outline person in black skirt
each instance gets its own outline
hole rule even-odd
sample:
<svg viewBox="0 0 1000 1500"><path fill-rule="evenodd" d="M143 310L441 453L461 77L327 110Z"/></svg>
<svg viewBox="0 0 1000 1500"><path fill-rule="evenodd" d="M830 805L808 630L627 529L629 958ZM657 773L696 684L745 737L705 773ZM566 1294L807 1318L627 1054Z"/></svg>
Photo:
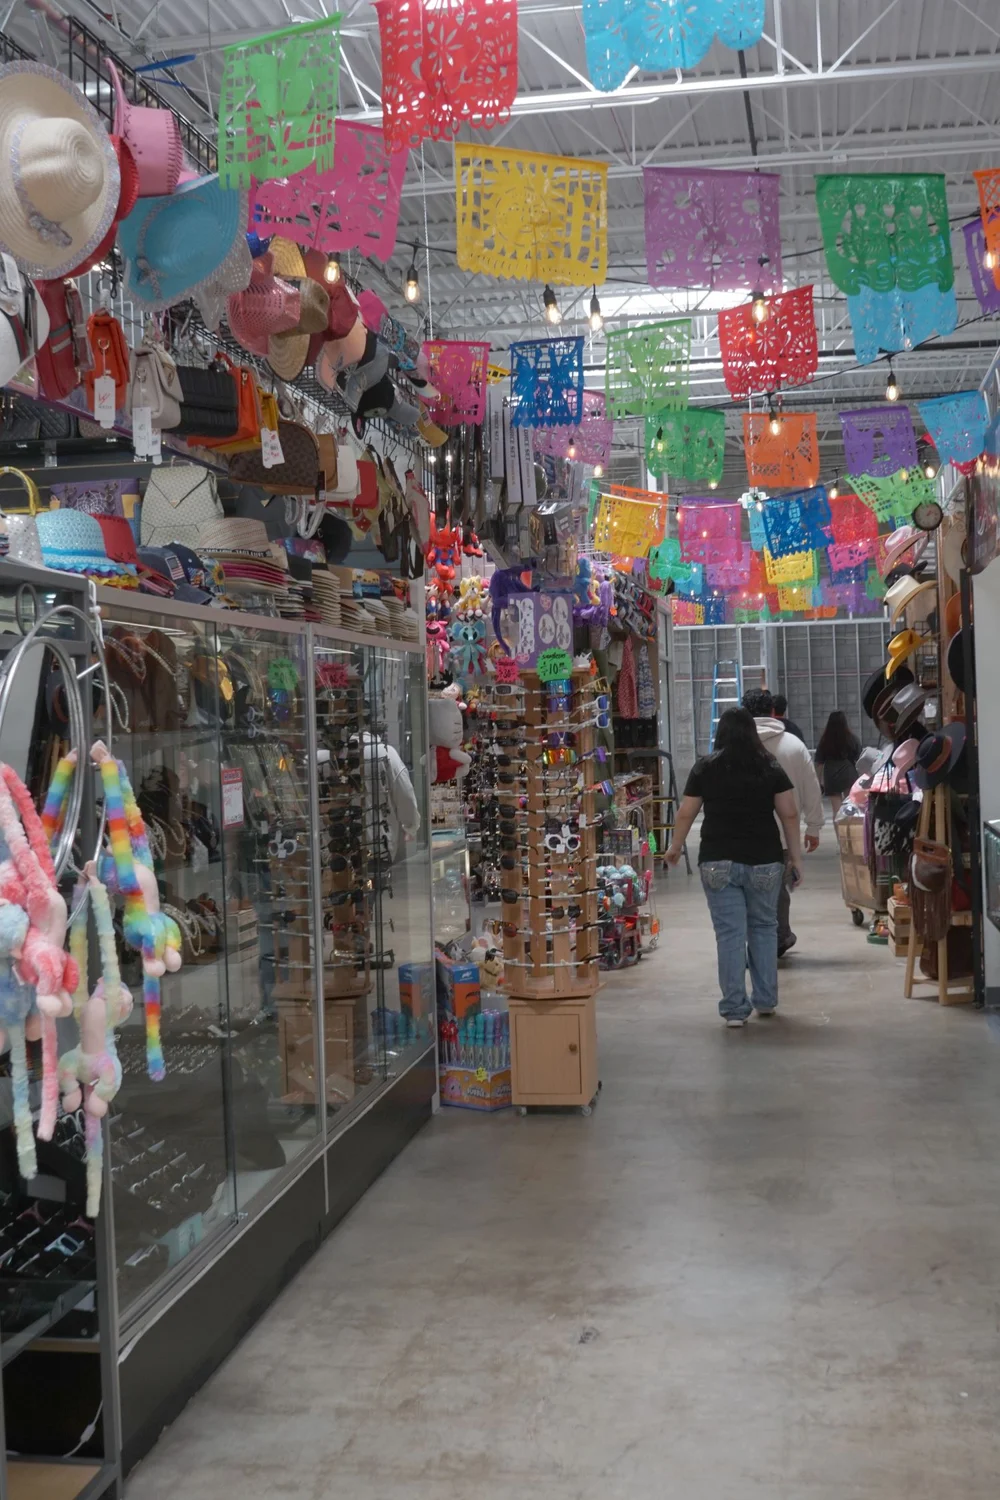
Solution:
<svg viewBox="0 0 1000 1500"><path fill-rule="evenodd" d="M850 729L846 716L842 711L834 711L830 715L816 750L815 762L823 794L830 799L832 815L835 819L845 796L857 778L857 761L862 749L860 742Z"/></svg>

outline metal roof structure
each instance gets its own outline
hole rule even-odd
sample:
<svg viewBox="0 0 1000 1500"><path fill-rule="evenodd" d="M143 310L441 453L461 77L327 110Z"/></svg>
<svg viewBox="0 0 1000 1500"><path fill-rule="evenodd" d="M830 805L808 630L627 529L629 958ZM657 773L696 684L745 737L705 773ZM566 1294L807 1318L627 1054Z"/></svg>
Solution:
<svg viewBox="0 0 1000 1500"><path fill-rule="evenodd" d="M616 93L600 93L588 79L580 5L566 0L520 0L518 94L510 120L489 134L463 130L459 139L605 161L609 169L609 266L606 284L597 288L609 326L690 313L694 318L690 400L736 410L722 383L716 311L739 300L739 294L654 290L647 284L643 230L643 169L647 164L760 169L779 173L785 287L813 283L821 362L816 382L790 394L785 405L817 410L831 466L840 450L839 408L883 399L886 364L857 367L846 302L827 274L813 193L817 172L937 170L946 174L960 316L956 332L894 359L905 399L977 387L997 347L996 330L981 316L966 267L961 224L979 212L972 169L1000 164L1000 13L995 0L768 0L764 37L744 54L715 43L700 65L668 75L636 72ZM513 339L543 335L541 285L468 274L456 266L452 143L429 141L410 153L396 253L384 271L397 291L416 243L425 298L415 311L398 296L391 310L446 337L489 337L500 351ZM63 5L134 66L194 52L194 59L153 77L163 96L208 135L214 122L221 46L291 21L315 19L327 9L321 0L162 0L63 0ZM348 0L342 18L341 115L374 123L381 119L378 19L369 0ZM52 0L3 0L0 27L58 66L60 36ZM587 385L601 386L605 341L586 327L590 288L561 290L562 331L587 333ZM637 473L639 425L624 423L615 434L619 476ZM724 491L746 487L741 447L731 442Z"/></svg>

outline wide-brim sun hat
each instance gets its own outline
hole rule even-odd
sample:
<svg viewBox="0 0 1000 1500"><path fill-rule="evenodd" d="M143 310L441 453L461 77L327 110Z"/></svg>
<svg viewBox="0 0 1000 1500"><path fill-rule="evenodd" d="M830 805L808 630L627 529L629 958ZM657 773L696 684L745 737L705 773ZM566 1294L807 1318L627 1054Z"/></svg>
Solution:
<svg viewBox="0 0 1000 1500"><path fill-rule="evenodd" d="M297 286L278 277L264 264L268 257L262 257L254 261L251 280L247 288L228 299L227 316L232 335L247 351L267 357L269 340L273 334L287 332L294 328L299 318L299 294Z"/></svg>
<svg viewBox="0 0 1000 1500"><path fill-rule="evenodd" d="M110 138L118 160L120 175L119 197L112 223L103 239L68 275L75 277L81 276L109 255L115 242L118 223L134 209L139 197L139 174L132 152L123 137L112 134Z"/></svg>
<svg viewBox="0 0 1000 1500"><path fill-rule="evenodd" d="M271 256L273 273L285 279L299 280L306 278L308 274L305 261L301 250L295 243L282 236L272 236L267 252Z"/></svg>
<svg viewBox="0 0 1000 1500"><path fill-rule="evenodd" d="M169 196L141 199L134 210L118 227L119 245L126 262L126 293L142 312L161 310L187 298L195 298L203 288L215 294L225 284L229 292L241 291L249 282L252 265L245 234L248 206L248 192L222 190L216 174L181 185Z"/></svg>
<svg viewBox="0 0 1000 1500"><path fill-rule="evenodd" d="M39 513L36 519L44 566L57 570L112 581L130 577L128 568L108 556L103 532L98 519L83 511L60 508Z"/></svg>
<svg viewBox="0 0 1000 1500"><path fill-rule="evenodd" d="M116 215L121 185L118 157L100 117L77 86L56 70L34 62L16 62L0 67L0 159L7 165L0 177L0 250L8 252L27 275L47 279L68 275L103 241Z"/></svg>

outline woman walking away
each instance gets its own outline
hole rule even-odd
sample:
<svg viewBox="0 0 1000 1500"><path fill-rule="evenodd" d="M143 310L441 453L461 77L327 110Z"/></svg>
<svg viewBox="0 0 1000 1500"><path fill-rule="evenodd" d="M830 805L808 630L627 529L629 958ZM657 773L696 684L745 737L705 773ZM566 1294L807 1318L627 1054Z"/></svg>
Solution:
<svg viewBox="0 0 1000 1500"><path fill-rule="evenodd" d="M689 775L666 859L671 866L678 864L692 823L704 805L699 858L700 873L716 936L721 997L718 1011L729 1028L743 1027L754 1009L761 1016L772 1016L777 1006L777 906L785 864L775 812L783 825L793 880L798 885L804 875L798 807L790 778L760 741L753 717L745 708L725 710L719 721L713 752L696 763ZM745 976L748 953L753 998L747 998Z"/></svg>
<svg viewBox="0 0 1000 1500"><path fill-rule="evenodd" d="M862 749L860 742L850 729L846 716L842 711L834 711L830 715L816 750L815 762L824 796L830 799L833 819L835 820L844 798L857 778L857 761Z"/></svg>

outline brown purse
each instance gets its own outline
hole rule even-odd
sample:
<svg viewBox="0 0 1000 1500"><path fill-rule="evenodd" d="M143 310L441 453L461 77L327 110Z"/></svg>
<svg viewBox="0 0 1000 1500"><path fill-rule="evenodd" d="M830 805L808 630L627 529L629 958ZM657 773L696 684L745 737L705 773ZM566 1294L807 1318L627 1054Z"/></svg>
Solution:
<svg viewBox="0 0 1000 1500"><path fill-rule="evenodd" d="M951 915L952 860L950 849L945 844L917 837L913 841L909 884L913 924L917 935L925 944L941 941L948 933Z"/></svg>
<svg viewBox="0 0 1000 1500"><path fill-rule="evenodd" d="M283 462L270 468L264 467L262 451L258 449L230 456L228 465L230 477L240 483L259 486L274 493L293 495L315 495L319 486L321 465L319 447L315 433L301 423L282 419L279 423L278 434L283 456Z"/></svg>

